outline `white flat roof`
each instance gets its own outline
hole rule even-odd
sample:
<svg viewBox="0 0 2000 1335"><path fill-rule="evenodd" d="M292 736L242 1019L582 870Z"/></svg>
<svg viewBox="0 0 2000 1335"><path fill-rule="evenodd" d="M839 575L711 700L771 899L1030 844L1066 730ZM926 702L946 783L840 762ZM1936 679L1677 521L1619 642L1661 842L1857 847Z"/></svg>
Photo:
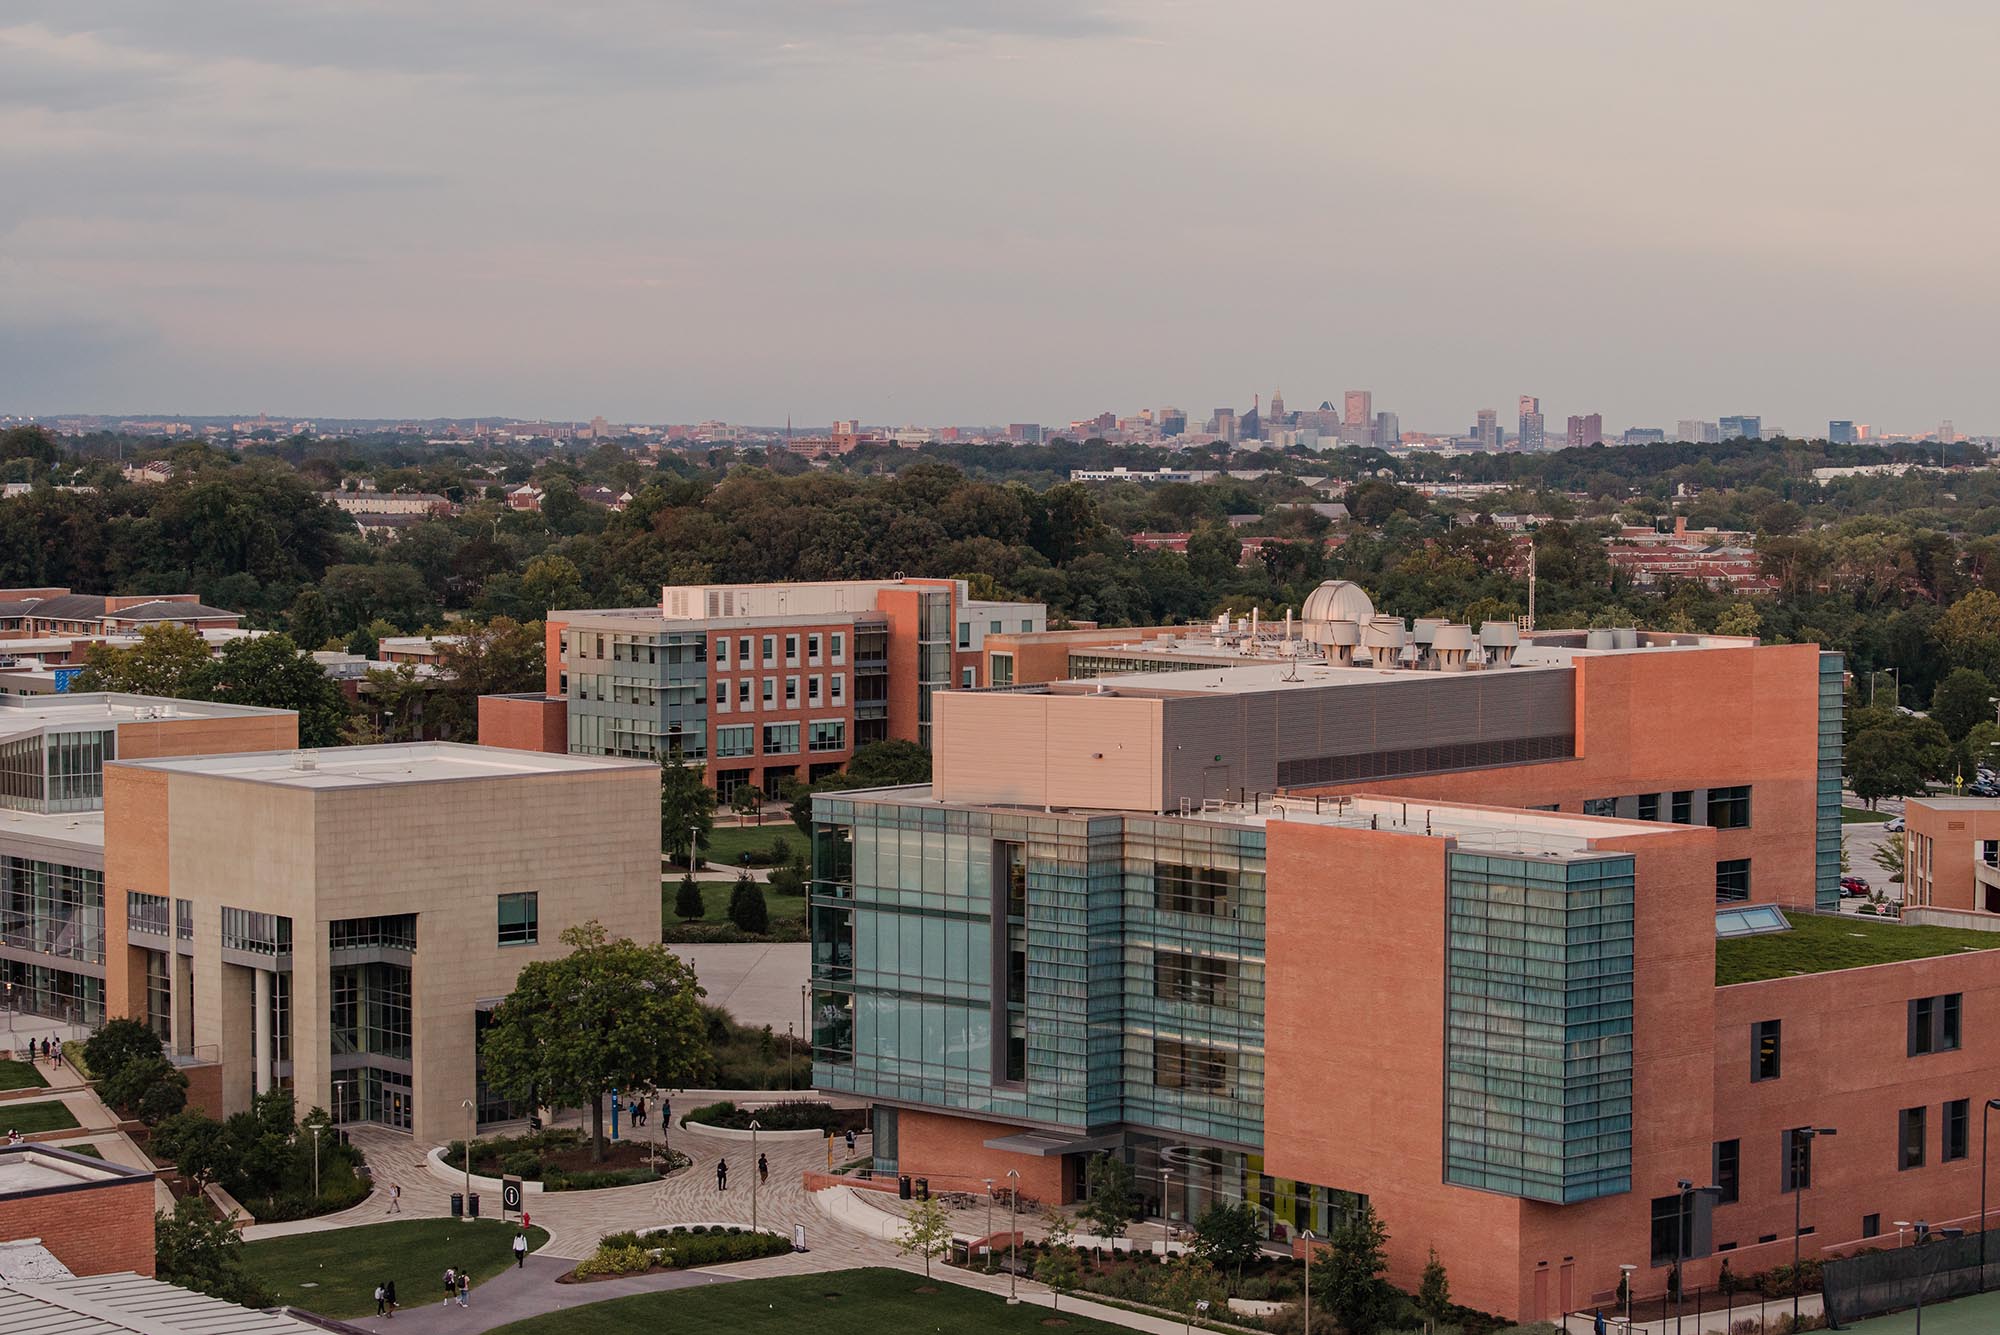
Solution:
<svg viewBox="0 0 2000 1335"><path fill-rule="evenodd" d="M46 728L57 730L88 730L165 718L198 719L284 715L291 711L250 706L111 693L63 694L28 696L0 695L0 737Z"/></svg>
<svg viewBox="0 0 2000 1335"><path fill-rule="evenodd" d="M125 1179L148 1175L81 1156L58 1155L28 1146L0 1156L0 1200L10 1195L95 1182ZM0 1106L0 1128L5 1126L6 1111Z"/></svg>
<svg viewBox="0 0 2000 1335"><path fill-rule="evenodd" d="M1453 672L1420 669L1387 669L1330 665L1313 660L1247 659L1242 662L1173 670L1114 673L1087 679L1052 682L1051 692L1066 695L1170 694L1179 695L1226 694L1307 690L1332 686L1405 681L1435 682L1439 679L1505 675L1527 671L1549 671L1560 665L1528 664ZM1168 651L1157 656L1173 656Z"/></svg>
<svg viewBox="0 0 2000 1335"><path fill-rule="evenodd" d="M115 763L179 774L193 774L306 789L345 789L438 781L599 772L610 770L654 770L653 762L609 757L577 756L440 742L327 748L314 751L281 751L123 761Z"/></svg>
<svg viewBox="0 0 2000 1335"><path fill-rule="evenodd" d="M80 852L102 854L105 840L103 811L99 809L69 813L47 814L0 809L0 844L12 852L22 851L11 840L29 839L74 849Z"/></svg>
<svg viewBox="0 0 2000 1335"><path fill-rule="evenodd" d="M1597 839L1655 836L1690 827L1520 809L1459 807L1398 798L1354 797L1342 803L1322 798L1316 812L1314 798L1280 797L1255 810L1230 806L1196 813L1198 819L1257 825L1303 823L1456 839L1466 851L1489 851L1540 856L1571 857L1593 853L1590 842Z"/></svg>

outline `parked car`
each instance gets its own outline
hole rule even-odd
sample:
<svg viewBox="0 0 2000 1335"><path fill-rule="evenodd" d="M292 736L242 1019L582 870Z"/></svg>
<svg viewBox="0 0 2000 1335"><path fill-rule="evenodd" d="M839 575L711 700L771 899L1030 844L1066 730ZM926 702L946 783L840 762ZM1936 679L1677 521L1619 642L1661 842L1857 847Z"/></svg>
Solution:
<svg viewBox="0 0 2000 1335"><path fill-rule="evenodd" d="M1905 821L1903 816L1899 815L1885 823L1884 830L1889 833L1902 833L1905 828Z"/></svg>
<svg viewBox="0 0 2000 1335"><path fill-rule="evenodd" d="M1841 896L1846 897L1866 897L1870 892L1870 885L1865 879L1855 876L1845 876L1840 879Z"/></svg>

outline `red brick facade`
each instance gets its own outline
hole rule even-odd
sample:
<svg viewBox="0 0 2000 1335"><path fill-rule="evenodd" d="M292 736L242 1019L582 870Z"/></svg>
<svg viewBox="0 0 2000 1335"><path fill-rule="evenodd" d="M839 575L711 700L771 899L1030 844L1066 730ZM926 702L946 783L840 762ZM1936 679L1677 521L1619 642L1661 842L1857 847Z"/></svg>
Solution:
<svg viewBox="0 0 2000 1335"><path fill-rule="evenodd" d="M0 1239L39 1238L44 1246L78 1276L129 1271L150 1277L155 1273L154 1234L154 1185L151 1176L136 1176L37 1193L0 1198Z"/></svg>

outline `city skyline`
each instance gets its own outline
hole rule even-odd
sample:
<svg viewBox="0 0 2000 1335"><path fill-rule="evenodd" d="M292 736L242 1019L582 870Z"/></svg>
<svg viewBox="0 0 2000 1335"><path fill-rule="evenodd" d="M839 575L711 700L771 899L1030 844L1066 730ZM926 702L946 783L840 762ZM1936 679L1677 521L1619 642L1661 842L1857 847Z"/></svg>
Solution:
<svg viewBox="0 0 2000 1335"><path fill-rule="evenodd" d="M23 4L0 33L8 305L0 320L0 402L23 413L238 410L429 416L493 413L629 420L831 420L871 403L881 421L1066 419L1097 403L1237 404L1257 385L1368 385L1409 423L1454 431L1519 394L1666 429L1694 403L1758 410L1767 422L1996 423L2000 397L1982 375L1980 319L2000 284L1983 238L1977 62L2000 18L1967 4L1896 14L1861 5L1691 8L1660 15L1551 3L1453 15L1271 3L1232 9L1096 4L777 6L748 17L706 0L567 15L524 5L441 5L397 20L318 3L291 7L284 21L210 0L160 12ZM1673 70L1674 96L1632 97L1631 69ZM1901 208L1942 178L1954 181L1954 208Z"/></svg>

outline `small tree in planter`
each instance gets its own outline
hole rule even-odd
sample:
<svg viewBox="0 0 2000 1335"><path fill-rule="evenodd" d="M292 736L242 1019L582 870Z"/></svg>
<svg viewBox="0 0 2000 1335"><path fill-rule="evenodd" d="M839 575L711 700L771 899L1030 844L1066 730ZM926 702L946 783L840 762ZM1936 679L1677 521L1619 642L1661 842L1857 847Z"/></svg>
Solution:
<svg viewBox="0 0 2000 1335"><path fill-rule="evenodd" d="M1448 1277L1445 1269L1432 1246L1415 1300L1418 1310L1427 1318L1433 1330L1443 1319L1451 1305Z"/></svg>
<svg viewBox="0 0 2000 1335"><path fill-rule="evenodd" d="M1133 1182L1131 1170L1121 1159L1109 1154L1098 1154L1088 1161L1086 1172L1086 1203L1078 1214L1100 1236L1110 1238L1120 1237L1137 1211L1132 1192Z"/></svg>
<svg viewBox="0 0 2000 1335"><path fill-rule="evenodd" d="M909 1212L905 1226L898 1240L899 1251L903 1254L920 1254L924 1262L926 1279L930 1277L932 1260L945 1251L951 1241L952 1233L950 1218L939 1200L932 1198L916 1203Z"/></svg>

